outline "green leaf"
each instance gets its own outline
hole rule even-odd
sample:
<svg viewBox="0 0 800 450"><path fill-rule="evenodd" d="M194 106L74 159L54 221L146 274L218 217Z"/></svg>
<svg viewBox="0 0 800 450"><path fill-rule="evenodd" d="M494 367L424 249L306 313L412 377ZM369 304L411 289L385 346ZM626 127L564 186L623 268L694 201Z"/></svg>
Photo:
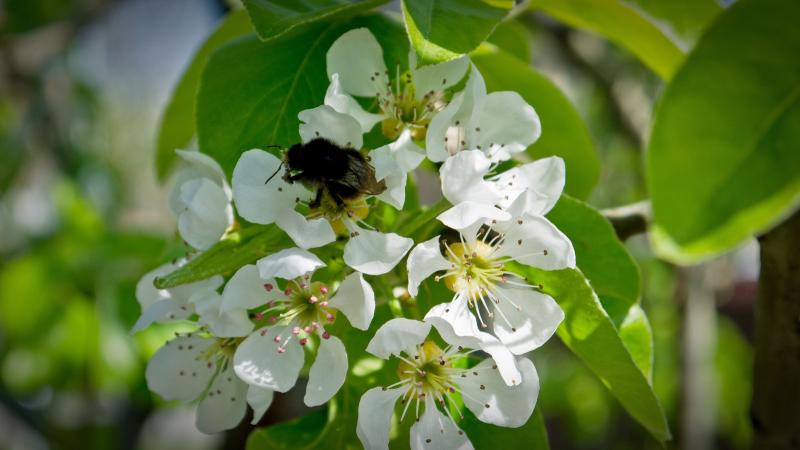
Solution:
<svg viewBox="0 0 800 450"><path fill-rule="evenodd" d="M652 18L652 21L664 29L675 40L679 39L686 44L692 44L702 32L716 17L723 9L718 0L672 0L668 1L658 0L627 0Z"/></svg>
<svg viewBox="0 0 800 450"><path fill-rule="evenodd" d="M603 382L631 416L640 423L656 438L662 441L669 439L670 435L666 418L652 387L627 348L610 318L603 308L597 296L584 276L577 269L564 269L556 271L546 271L534 268L528 268L529 280L533 283L543 285L543 291L554 298L565 312L565 318L557 332L562 340Z"/></svg>
<svg viewBox="0 0 800 450"><path fill-rule="evenodd" d="M297 116L300 111L322 105L328 82L325 66L325 56L332 42L346 31L358 27L368 27L384 48L384 57L393 63L407 59L406 41L398 23L381 16L370 16L345 22L312 24L305 27L302 33L288 35L263 43L254 35L242 38L218 50L209 61L204 73L198 97L197 125L200 150L215 158L230 175L240 154L252 148L262 148L268 145L288 146L300 141Z"/></svg>
<svg viewBox="0 0 800 450"><path fill-rule="evenodd" d="M513 1L503 0L403 0L401 4L407 32L416 52L424 62L442 62L471 51L487 39L494 29L508 13L513 5Z"/></svg>
<svg viewBox="0 0 800 450"><path fill-rule="evenodd" d="M524 442L524 448L530 450L546 450L550 448L547 433L540 409L536 408L533 414L526 424L518 428L506 428L484 423L475 417L469 409L463 408L465 418L458 424L465 432L476 449L500 449L521 448L520 444Z"/></svg>
<svg viewBox="0 0 800 450"><path fill-rule="evenodd" d="M169 171L176 158L175 150L186 147L191 141L195 133L195 103L202 72L212 52L224 44L253 30L245 12L240 10L228 14L197 51L175 87L162 117L157 140L156 155L156 168L158 177L163 179Z"/></svg>
<svg viewBox="0 0 800 450"><path fill-rule="evenodd" d="M728 250L750 236L770 228L793 210L800 199L800 126L800 26L800 3L790 0L741 0L723 13L704 35L664 93L657 112L648 151L647 173L656 227L651 237L658 254L677 262L694 262Z"/></svg>
<svg viewBox="0 0 800 450"><path fill-rule="evenodd" d="M531 35L528 29L516 20L507 20L496 27L492 34L489 37L487 41L492 44L523 62L530 63L531 57Z"/></svg>
<svg viewBox="0 0 800 450"><path fill-rule="evenodd" d="M299 418L260 429L254 430L247 439L246 450L291 450L321 448L319 438L324 436L323 431L328 421L329 414L328 409L324 408Z"/></svg>
<svg viewBox="0 0 800 450"><path fill-rule="evenodd" d="M540 117L542 125L542 136L527 151L531 157L538 158L553 155L561 156L566 162L567 177L565 191L569 194L582 199L587 197L598 180L600 168L600 162L586 126L575 108L555 84L523 62L503 51L487 45L471 55L473 60L484 77L489 91L516 91L530 104L534 107Z"/></svg>
<svg viewBox="0 0 800 450"><path fill-rule="evenodd" d="M600 298L618 305L624 315L632 305L638 303L641 287L640 273L638 267L622 242L620 242L612 226L604 216L587 204L566 195L562 195L555 207L548 214L548 218L571 239L576 255L577 265L591 283L593 288Z"/></svg>
<svg viewBox="0 0 800 450"><path fill-rule="evenodd" d="M388 0L366 0L358 1L336 0L308 0L304 1L290 0L242 0L259 37L265 41L276 38L295 30L299 30L315 22L342 18L374 8L388 2Z"/></svg>
<svg viewBox="0 0 800 450"><path fill-rule="evenodd" d="M620 336L635 362L647 379L652 385L653 357L654 357L653 346L654 346L651 325L644 311L638 304L634 304L629 309L627 315L618 327Z"/></svg>
<svg viewBox="0 0 800 450"><path fill-rule="evenodd" d="M160 290L208 278L215 275L232 273L243 265L249 264L266 255L282 249L291 246L291 241L280 229L273 225L267 226L252 226L229 235L206 251L193 258L185 265L165 276L156 278L155 284Z"/></svg>
<svg viewBox="0 0 800 450"><path fill-rule="evenodd" d="M682 50L662 31L645 16L622 0L533 0L530 4L532 8L541 10L556 19L574 27L598 33L612 42L630 51L664 80L669 80L684 58Z"/></svg>

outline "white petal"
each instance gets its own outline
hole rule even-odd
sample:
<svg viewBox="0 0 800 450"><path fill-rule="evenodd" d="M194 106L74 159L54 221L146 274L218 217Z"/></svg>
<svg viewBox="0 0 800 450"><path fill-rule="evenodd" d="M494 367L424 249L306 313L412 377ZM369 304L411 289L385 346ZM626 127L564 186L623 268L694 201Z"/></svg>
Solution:
<svg viewBox="0 0 800 450"><path fill-rule="evenodd" d="M516 289L499 287L496 291L500 301L495 306L509 322L496 314L494 322L494 332L501 341L515 354L523 354L541 346L554 334L564 317L563 309L549 296L529 288ZM519 306L518 310L514 305Z"/></svg>
<svg viewBox="0 0 800 450"><path fill-rule="evenodd" d="M440 236L435 237L417 245L410 253L407 261L408 281L408 291L413 296L417 296L420 283L435 272L448 269L451 263L442 256L440 246Z"/></svg>
<svg viewBox="0 0 800 450"><path fill-rule="evenodd" d="M236 350L233 361L236 374L248 384L281 392L286 392L295 385L304 360L304 350L289 328L285 326L277 326L265 329L257 330L245 339ZM279 345L286 350L282 353L278 351ZM275 338L280 336L281 342L276 344ZM266 334L262 335L262 331L266 329Z"/></svg>
<svg viewBox="0 0 800 450"><path fill-rule="evenodd" d="M220 239L232 222L232 212L227 195L221 187L206 178L199 178L183 183L180 188L181 193L180 198L184 208L178 216L178 229L181 236L192 247L202 250L208 249Z"/></svg>
<svg viewBox="0 0 800 450"><path fill-rule="evenodd" d="M521 219L509 221L503 224L498 224L496 229L505 233L505 244L496 252L497 256L509 256L521 263L549 270L554 270L569 267L575 267L575 252L570 240L550 222L544 217L531 215Z"/></svg>
<svg viewBox="0 0 800 450"><path fill-rule="evenodd" d="M269 389L261 388L250 384L247 393L247 402L253 410L253 418L251 422L252 425L257 425L273 401L274 395L274 391Z"/></svg>
<svg viewBox="0 0 800 450"><path fill-rule="evenodd" d="M347 265L356 270L371 275L378 275L386 273L396 266L413 244L413 240L398 235L394 233L382 233L377 231L362 229L351 222L347 225L352 234L344 249L343 259Z"/></svg>
<svg viewBox="0 0 800 450"><path fill-rule="evenodd" d="M540 215L537 211L545 210L549 201L545 195L528 188L519 189L518 186L506 186L504 199L499 206L508 212L512 217L521 218L530 215Z"/></svg>
<svg viewBox="0 0 800 450"><path fill-rule="evenodd" d="M464 56L445 62L437 64L429 65L414 70L413 77L413 81L417 100L422 99L425 94L434 91L441 91L450 87L460 82L464 77L469 66L469 57Z"/></svg>
<svg viewBox="0 0 800 450"><path fill-rule="evenodd" d="M412 450L468 450L474 448L465 433L454 424L451 419L439 411L436 407L434 401L426 401L425 410L419 421L412 426L410 432L411 439L410 446Z"/></svg>
<svg viewBox="0 0 800 450"><path fill-rule="evenodd" d="M453 97L448 105L434 116L429 124L426 134L426 153L428 158L434 162L440 162L444 161L451 156L446 139L451 139L448 133L452 126L454 126L454 117L458 112L463 101L464 93L458 93Z"/></svg>
<svg viewBox="0 0 800 450"><path fill-rule="evenodd" d="M346 315L352 326L358 329L367 330L374 315L375 305L375 297L373 289L360 272L354 272L343 280L333 297L329 301L329 306L339 310Z"/></svg>
<svg viewBox="0 0 800 450"><path fill-rule="evenodd" d="M343 384L348 370L348 361L346 349L340 339L331 335L329 339L322 339L318 349L316 358L310 369L308 383L305 394L304 401L307 406L317 406L326 402L336 394Z"/></svg>
<svg viewBox="0 0 800 450"><path fill-rule="evenodd" d="M425 316L425 321L432 324L437 330L442 338L449 344L466 348L481 349L490 355L498 367L499 372L506 384L513 385L520 382L521 376L516 364L516 360L514 356L499 339L488 333L479 330L476 319L472 313L468 310L466 298L458 295L452 302L433 306Z"/></svg>
<svg viewBox="0 0 800 450"><path fill-rule="evenodd" d="M289 280L308 274L325 265L317 256L310 252L299 248L288 248L258 260L257 265L261 278L265 279L278 278Z"/></svg>
<svg viewBox="0 0 800 450"><path fill-rule="evenodd" d="M508 182L517 185L524 190L525 188L535 191L538 195L533 197L529 202L525 212L529 214L544 215L551 210L560 197L564 187L566 178L564 161L555 155L510 169L497 177L499 186L508 186ZM507 201L506 206L511 203Z"/></svg>
<svg viewBox="0 0 800 450"><path fill-rule="evenodd" d="M365 449L372 450L388 449L389 435L395 403L407 390L403 388L389 389L377 387L369 390L361 397L358 408L357 435Z"/></svg>
<svg viewBox="0 0 800 450"><path fill-rule="evenodd" d="M358 149L362 148L363 142L361 126L358 121L349 115L338 112L328 105L322 105L315 108L302 111L298 114L298 118L302 122L299 129L300 135L303 142L307 142L317 137L324 138L340 146Z"/></svg>
<svg viewBox="0 0 800 450"><path fill-rule="evenodd" d="M424 151L412 140L410 130L406 129L401 134L395 141L370 152L370 156L376 173L376 178L379 180L392 173L399 171L403 173L407 173L417 168L425 157Z"/></svg>
<svg viewBox="0 0 800 450"><path fill-rule="evenodd" d="M246 310L258 307L270 301L283 297L274 280L275 279L261 279L257 266L253 264L248 264L240 268L231 278L226 285L222 294L221 311L226 312L236 310Z"/></svg>
<svg viewBox="0 0 800 450"><path fill-rule="evenodd" d="M427 336L430 330L430 324L414 320L402 318L395 318L385 323L376 331L367 348L368 352L383 359L387 359L392 355L398 355L402 352L412 351L416 345L421 344Z"/></svg>
<svg viewBox="0 0 800 450"><path fill-rule="evenodd" d="M308 219L301 214L293 210L284 210L276 219L277 225L288 234L299 247L306 249L319 247L334 241L336 238L335 234L329 222L325 218Z"/></svg>
<svg viewBox="0 0 800 450"><path fill-rule="evenodd" d="M448 227L457 230L465 230L474 228L491 220L502 221L508 221L511 217L508 213L497 208L483 203L478 203L469 201L459 203L441 214L436 218ZM470 235L474 233L463 233Z"/></svg>
<svg viewBox="0 0 800 450"><path fill-rule="evenodd" d="M503 195L498 188L496 183L485 181L484 177L491 168L492 163L481 151L475 150L461 152L446 160L440 169L442 192L445 198L452 204L456 204L467 201L486 204L492 206L498 204L503 199Z"/></svg>
<svg viewBox="0 0 800 450"><path fill-rule="evenodd" d="M388 80L385 74L386 70L381 47L370 31L365 28L361 28L347 31L333 43L326 56L327 72L329 77L338 72L343 90L352 95L367 97L373 97L378 93L385 92Z"/></svg>
<svg viewBox="0 0 800 450"><path fill-rule="evenodd" d="M153 323L166 323L186 319L194 313L194 307L190 305L171 299L165 299L157 302L151 305L144 310L132 328L131 333L135 333L147 327Z"/></svg>
<svg viewBox="0 0 800 450"><path fill-rule="evenodd" d="M516 92L493 92L476 102L475 109L469 121L469 125L466 130L466 140L469 148L478 148L487 152L493 161L506 160L512 155L523 151L537 140L541 133L541 124L538 116L533 108Z"/></svg>
<svg viewBox="0 0 800 450"><path fill-rule="evenodd" d="M331 81L325 95L324 104L329 106L338 112L349 115L358 121L361 127L363 133L369 132L377 122L383 121L384 116L380 114L375 114L365 111L357 101L344 91L339 80L338 73L334 73L329 76Z"/></svg>
<svg viewBox="0 0 800 450"><path fill-rule="evenodd" d="M235 166L232 179L233 195L238 213L245 219L253 223L266 224L272 224L286 210L293 210L297 199L306 200L311 198L312 194L299 183L286 183L282 178L280 172L282 163L278 158L271 154L259 149L253 149L242 154Z"/></svg>
<svg viewBox="0 0 800 450"><path fill-rule="evenodd" d="M146 381L150 390L158 394L166 400L172 400L191 401L200 396L209 384L216 371L216 366L213 358L207 361L201 357L208 348L215 343L214 339L203 338L196 336L180 336L170 341L155 353L148 363L145 374Z"/></svg>
<svg viewBox="0 0 800 450"><path fill-rule="evenodd" d="M198 151L184 150L177 149L176 154L193 169L197 171L199 175L210 179L220 186L226 185L226 178L224 172L219 164L211 157Z"/></svg>
<svg viewBox="0 0 800 450"><path fill-rule="evenodd" d="M248 386L235 375L230 366L225 371L220 373L214 380L208 393L198 405L196 416L196 426L202 432L210 434L234 428L239 424L246 414L247 404L246 398Z"/></svg>
<svg viewBox="0 0 800 450"><path fill-rule="evenodd" d="M205 291L194 295L190 300L199 316L199 323L207 326L214 335L218 337L241 337L246 336L253 330L254 325L250 320L246 310L242 309L238 309L222 313L220 309L222 305L222 296L218 293L214 291Z"/></svg>
<svg viewBox="0 0 800 450"><path fill-rule="evenodd" d="M159 266L159 267L144 274L141 279L137 282L136 289L136 298L140 305L143 312L148 307L159 301L173 298L172 294L169 290L156 288L154 282L157 277L166 275L179 268L179 266L169 263Z"/></svg>
<svg viewBox="0 0 800 450"><path fill-rule="evenodd" d="M391 205L397 209L402 210L404 204L407 181L407 176L404 172L397 171L383 178L387 188L381 193L376 196L379 200Z"/></svg>
<svg viewBox="0 0 800 450"><path fill-rule="evenodd" d="M506 427L520 427L528 421L534 409L539 394L539 377L533 364L528 358L519 358L517 362L522 374L522 382L514 386L507 386L496 370L492 369L492 359L486 359L473 368L478 373L477 377L470 374L465 378L459 378L457 382L462 391L466 394L463 398L465 405L483 422Z"/></svg>

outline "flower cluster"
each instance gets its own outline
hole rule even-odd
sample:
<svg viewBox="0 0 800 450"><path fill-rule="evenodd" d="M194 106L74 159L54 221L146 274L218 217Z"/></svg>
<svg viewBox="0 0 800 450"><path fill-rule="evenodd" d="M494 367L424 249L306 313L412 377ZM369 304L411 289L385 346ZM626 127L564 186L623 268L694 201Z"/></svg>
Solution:
<svg viewBox="0 0 800 450"><path fill-rule="evenodd" d="M186 258L158 268L142 277L136 292L142 311L134 332L158 322L191 321L196 330L176 336L153 356L145 372L149 388L166 399L197 403L197 427L208 434L236 426L250 405L256 424L269 406L274 392L287 392L302 375L308 379L304 400L311 407L329 401L345 383L349 370L345 331L376 329L366 351L378 358L397 361L397 382L368 390L360 400L357 434L366 449L387 448L392 415L397 413L401 421L413 413L412 448L468 448L472 445L458 425L466 408L484 422L507 427L524 425L535 407L539 386L537 371L525 354L547 342L564 317L559 305L524 274L525 265L552 270L576 265L571 241L544 217L561 195L565 179L564 162L556 156L514 166L511 160L540 137L540 124L536 111L514 92L487 92L483 78L467 57L418 68L412 51L407 71L387 69L380 46L368 29L354 29L341 36L327 52L327 70L330 83L322 105L298 114L300 142L279 153L254 148L241 154L229 182L219 164L203 153L178 150L183 163L170 199L182 239L194 249ZM231 272L171 288L156 289L154 280L183 266L190 259L247 226L275 226L287 235L285 248ZM440 235L401 236L384 225L385 204L404 214L409 174L427 159L438 166L442 195L451 206L438 216ZM380 286L378 304L385 307L389 292L400 290L421 300L420 286L427 278L449 290L453 295L430 294L417 304L431 305L428 310L373 325L377 298L372 285ZM378 129L388 143L371 151L364 148L364 135Z"/></svg>

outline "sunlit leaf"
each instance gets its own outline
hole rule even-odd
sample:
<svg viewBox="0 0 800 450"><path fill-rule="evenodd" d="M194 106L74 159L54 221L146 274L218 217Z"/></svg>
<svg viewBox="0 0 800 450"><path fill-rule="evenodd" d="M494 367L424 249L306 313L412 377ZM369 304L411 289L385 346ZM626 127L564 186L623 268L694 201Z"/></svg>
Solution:
<svg viewBox="0 0 800 450"><path fill-rule="evenodd" d="M508 13L514 3L509 0L403 0L401 4L407 32L416 51L423 61L438 62L449 60L460 54L468 53L481 44Z"/></svg>
<svg viewBox="0 0 800 450"><path fill-rule="evenodd" d="M291 246L291 242L285 234L275 226L252 226L230 235L204 252L193 258L185 265L170 274L156 279L155 283L158 288L167 288L196 281L205 279L218 274L228 274L233 272L244 265L249 264L266 255Z"/></svg>
<svg viewBox="0 0 800 450"><path fill-rule="evenodd" d="M800 126L800 35L800 3L790 0L741 0L725 11L709 29L665 91L657 112L647 156L647 172L656 229L652 236L657 250L663 256L679 262L693 262L729 249L750 236L764 231L790 213L800 199Z"/></svg>
<svg viewBox="0 0 800 450"><path fill-rule="evenodd" d="M565 269L557 271L545 271L529 267L529 281L543 285L543 291L555 298L565 313L565 320L556 332L562 340L603 382L631 416L644 426L654 437L662 441L670 438L670 434L664 413L650 383L626 347L615 326L603 308L598 298L587 281L579 271L574 269Z"/></svg>

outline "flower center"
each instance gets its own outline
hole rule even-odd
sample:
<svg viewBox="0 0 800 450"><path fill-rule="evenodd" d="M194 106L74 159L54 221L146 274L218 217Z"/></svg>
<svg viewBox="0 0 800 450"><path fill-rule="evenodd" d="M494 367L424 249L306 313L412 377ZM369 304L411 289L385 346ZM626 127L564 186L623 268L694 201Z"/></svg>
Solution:
<svg viewBox="0 0 800 450"><path fill-rule="evenodd" d="M348 200L344 200L344 203L338 203L328 195L324 195L318 207L312 209L308 217L311 219L322 217L329 221L335 233L339 236L346 236L349 232L345 224L345 220L350 220L357 221L365 219L369 213L369 205L366 200L366 196L360 196L354 199Z"/></svg>
<svg viewBox="0 0 800 450"><path fill-rule="evenodd" d="M419 417L420 402L427 407L434 407L437 403L455 424L455 419L450 407L456 411L459 417L463 419L459 405L455 398L455 395L468 396L458 385L470 377L477 377L482 370L497 370L496 365L477 368L455 367L454 361L463 360L473 351L465 351L460 347L449 346L443 350L434 341L426 341L400 357L401 361L396 370L400 381L383 389L401 386L407 390L401 398L401 402L404 406L400 421L404 419L411 403L415 403L415 417ZM480 389L486 389L481 384Z"/></svg>
<svg viewBox="0 0 800 450"><path fill-rule="evenodd" d="M505 280L505 271L503 261L493 255L499 246L495 246L501 239L497 237L491 241L477 240L473 242L451 243L444 243L447 258L451 263L451 268L443 275L437 278L444 278L445 286L452 291L466 294L471 307L488 295L496 284Z"/></svg>
<svg viewBox="0 0 800 450"><path fill-rule="evenodd" d="M424 140L427 128L434 114L444 108L447 104L443 90L432 90L424 94L421 98L417 100L416 91L411 72L400 75L398 66L394 83L388 79L388 73L386 73L386 91L377 95L376 99L378 106L387 118L382 123L382 132L388 139L395 140L406 128L411 130L412 139L417 141ZM447 80L442 80L444 85Z"/></svg>
<svg viewBox="0 0 800 450"><path fill-rule="evenodd" d="M308 336L317 333L327 340L331 335L323 329L326 323L330 324L335 321L337 310L328 306L328 288L321 282L308 283L307 277L289 281L284 292L285 299L271 301L266 305L266 309L255 316L257 320L262 320L267 312L281 312L268 317L269 324L287 325L291 327L287 336L276 336L275 341L278 345L278 352L283 353L285 344L293 337L298 337L300 345L306 345L308 341ZM265 284L265 290L271 290L277 288L271 284ZM262 335L266 335L268 329L262 329Z"/></svg>

